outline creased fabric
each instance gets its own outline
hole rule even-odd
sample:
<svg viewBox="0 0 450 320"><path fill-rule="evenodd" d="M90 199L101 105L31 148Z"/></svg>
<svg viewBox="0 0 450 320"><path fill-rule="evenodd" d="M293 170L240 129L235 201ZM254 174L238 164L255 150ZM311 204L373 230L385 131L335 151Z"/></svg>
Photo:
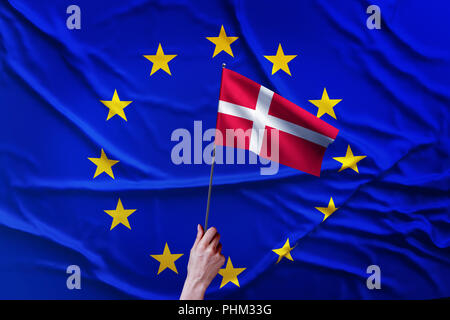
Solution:
<svg viewBox="0 0 450 320"><path fill-rule="evenodd" d="M0 2L0 254L1 298L112 298L177 299L181 292L191 245L195 239L196 225L204 221L210 164L175 165L171 160L172 132L182 127L194 133L194 121L202 121L202 130L215 127L222 63L270 89L315 115L318 109L307 100L319 100L325 87L330 97L343 100L335 106L336 120L327 114L320 118L339 129L339 135L326 151L320 179L281 165L277 175L262 176L258 165L215 165L209 223L220 230L224 256L231 257L234 267L247 268L239 277L240 288L231 283L219 289L221 276L215 278L205 296L212 299L430 299L450 296L449 138L450 58L448 4L443 1L378 1L382 16L382 29L370 31L366 26L368 2L343 1L77 1L81 9L81 30L67 30L67 1L37 1L13 0ZM185 254L175 262L179 274L167 269L157 276L158 262L149 256L162 253L166 241L172 252ZM137 209L129 218L131 230L121 225L110 231L111 217L103 211L115 209L119 197L126 208ZM155 54L160 42L166 54L178 55L169 63L171 75L161 70L150 76L152 63L142 56ZM106 121L108 110L99 100L111 100L115 89L122 100L133 101L125 110L127 122L117 116ZM223 51L213 58L214 44L205 38L218 36L222 24L229 35L239 37L231 46L234 58ZM274 55L280 42L285 53L298 56L289 63L291 76L282 71L272 74L272 63L263 56ZM99 157L102 148L110 159L120 160L113 168L115 180L104 173L94 179L95 166L87 157ZM358 163L359 174L349 168L338 173L341 164L332 158L344 156L349 144L355 154L367 157ZM82 271L82 291L66 289L67 265L79 265ZM374 264L381 267L381 290L366 289L367 267ZM294 261L279 258L271 249L281 248L288 237L294 249L290 252ZM337 209L326 221L316 207L326 207L332 196Z"/></svg>

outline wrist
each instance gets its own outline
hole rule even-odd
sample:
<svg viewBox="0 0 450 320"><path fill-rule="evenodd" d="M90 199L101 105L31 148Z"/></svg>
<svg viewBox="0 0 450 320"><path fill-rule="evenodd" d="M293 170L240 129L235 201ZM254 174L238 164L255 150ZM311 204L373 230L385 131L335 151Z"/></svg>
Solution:
<svg viewBox="0 0 450 320"><path fill-rule="evenodd" d="M188 274L185 282L182 293L180 297L180 300L203 300L204 296L204 294L207 288L207 284L203 283L205 282L198 279L196 279L190 278Z"/></svg>

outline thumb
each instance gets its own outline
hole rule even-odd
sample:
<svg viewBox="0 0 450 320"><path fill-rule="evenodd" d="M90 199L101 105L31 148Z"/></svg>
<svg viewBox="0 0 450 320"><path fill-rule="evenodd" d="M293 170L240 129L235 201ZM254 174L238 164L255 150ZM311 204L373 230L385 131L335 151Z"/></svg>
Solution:
<svg viewBox="0 0 450 320"><path fill-rule="evenodd" d="M195 247L199 242L203 236L204 233L203 228L199 223L197 226L197 234L196 239L193 246Z"/></svg>

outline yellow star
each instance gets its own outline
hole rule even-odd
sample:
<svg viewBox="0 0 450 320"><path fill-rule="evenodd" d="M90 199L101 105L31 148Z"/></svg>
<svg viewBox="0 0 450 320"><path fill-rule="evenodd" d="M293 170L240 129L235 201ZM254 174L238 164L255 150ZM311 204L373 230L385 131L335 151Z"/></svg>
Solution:
<svg viewBox="0 0 450 320"><path fill-rule="evenodd" d="M222 24L220 31L219 36L215 37L207 37L205 38L215 44L215 49L213 54L213 58L219 53L223 51L224 51L233 57L233 53L231 49L231 44L239 38L237 37L229 37L227 36L223 26Z"/></svg>
<svg viewBox="0 0 450 320"><path fill-rule="evenodd" d="M223 277L220 287L221 288L229 282L233 283L239 287L239 282L237 276L245 270L247 269L245 268L234 268L231 261L231 258L229 257L227 264L225 268L220 269L218 273Z"/></svg>
<svg viewBox="0 0 450 320"><path fill-rule="evenodd" d="M326 220L329 216L337 210L339 209L337 208L336 208L333 200L331 196L329 202L328 207L316 207L314 208L318 210L325 215L322 222Z"/></svg>
<svg viewBox="0 0 450 320"><path fill-rule="evenodd" d="M343 164L342 165L342 166L338 172L339 172L348 168L352 168L355 172L359 173L357 165L358 162L366 157L367 156L354 156L352 151L350 147L350 145L348 145L348 146L345 157L334 157L333 159Z"/></svg>
<svg viewBox="0 0 450 320"><path fill-rule="evenodd" d="M291 75L288 65L288 61L289 62L294 59L297 55L285 55L282 48L281 44L279 44L277 52L275 56L263 56L268 60L273 63L272 71L272 75L278 71L280 69L284 71L288 74Z"/></svg>
<svg viewBox="0 0 450 320"><path fill-rule="evenodd" d="M154 55L144 55L144 57L153 63L153 64L150 76L160 69L164 70L164 71L170 75L171 75L170 68L169 70L168 62L170 61L178 55L174 54L176 55L165 55L162 48L161 44L159 43L156 54Z"/></svg>
<svg viewBox="0 0 450 320"><path fill-rule="evenodd" d="M171 254L170 250L168 246L167 242L166 242L163 254L157 255L151 255L153 258L160 262L160 265L158 271L158 275L164 270L167 268L171 269L173 271L178 274L178 272L175 265L175 261L180 258L183 254Z"/></svg>
<svg viewBox="0 0 450 320"><path fill-rule="evenodd" d="M109 108L109 112L106 120L108 120L117 114L121 117L126 121L127 121L127 119L123 109L133 102L134 101L122 101L120 100L116 90L115 89L112 100L109 101L105 100L100 100L105 106Z"/></svg>
<svg viewBox="0 0 450 320"><path fill-rule="evenodd" d="M127 227L127 228L131 229L128 219L128 215L129 216L137 210L135 209L124 209L121 201L119 197L119 199L115 210L104 210L105 212L113 218L112 224L110 230L111 230L115 227L120 223Z"/></svg>
<svg viewBox="0 0 450 320"><path fill-rule="evenodd" d="M113 171L112 170L112 166L119 162L118 160L112 160L108 159L103 149L101 149L101 157L99 158L88 158L90 161L97 165L97 169L96 170L93 178L95 178L102 173L105 172L111 177L114 179Z"/></svg>
<svg viewBox="0 0 450 320"><path fill-rule="evenodd" d="M318 107L318 111L317 116L319 119L322 115L326 114L330 114L329 115L336 119L336 115L335 115L333 107L341 101L343 100L341 99L329 99L326 89L325 87L323 93L321 100L309 100L311 103Z"/></svg>
<svg viewBox="0 0 450 320"><path fill-rule="evenodd" d="M288 238L283 247L278 249L273 249L272 251L279 255L278 259L276 263L280 262L280 260L284 257L292 261L294 261L290 253L291 249L292 250L294 249L290 247L289 239Z"/></svg>

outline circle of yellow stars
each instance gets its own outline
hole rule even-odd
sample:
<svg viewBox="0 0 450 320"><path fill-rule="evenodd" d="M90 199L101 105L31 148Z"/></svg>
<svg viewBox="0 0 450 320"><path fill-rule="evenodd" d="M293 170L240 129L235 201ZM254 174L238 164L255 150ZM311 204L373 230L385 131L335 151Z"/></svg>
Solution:
<svg viewBox="0 0 450 320"><path fill-rule="evenodd" d="M172 75L169 65L178 55L165 53L161 43L158 44L155 54L144 54L143 57L152 63L150 74L152 76L160 70L165 71L170 77ZM279 43L275 55L262 55L265 59L271 63L271 75L281 71L292 77L289 65L298 55L294 54L285 54L281 43ZM218 36L204 37L214 45L214 50L212 54L212 59L223 52L234 58L232 46L240 37L228 35L222 24ZM108 110L106 122L117 116L128 122L124 109L130 105L133 101L120 100L118 92L115 88L111 100L99 100ZM160 263L156 275L158 275L168 268L178 275L178 271L175 262L185 254L181 253L172 254L166 241L162 254L153 254L149 256ZM138 209L125 209L119 197L115 209L104 210L112 219L110 231L121 225L132 230L128 217ZM318 108L317 113L318 119L326 114L337 120L334 108L343 99L330 99L326 88L324 88L320 99L307 100ZM103 148L101 148L99 158L88 158L96 167L93 179L104 173L113 179L115 179L112 167L121 161L108 158ZM229 256L225 267L219 270L219 274L222 278L220 288L230 283L240 287L238 276L247 269L243 267L235 268ZM349 144L345 156L333 157L334 160L342 164L338 172L348 169L352 170L358 174L359 170L357 165L366 155L355 156ZM292 248L288 237L283 246L272 250L278 257L276 265L284 258L294 262L291 252L296 245ZM331 196L326 207L315 207L323 216L323 222L339 209Z"/></svg>

